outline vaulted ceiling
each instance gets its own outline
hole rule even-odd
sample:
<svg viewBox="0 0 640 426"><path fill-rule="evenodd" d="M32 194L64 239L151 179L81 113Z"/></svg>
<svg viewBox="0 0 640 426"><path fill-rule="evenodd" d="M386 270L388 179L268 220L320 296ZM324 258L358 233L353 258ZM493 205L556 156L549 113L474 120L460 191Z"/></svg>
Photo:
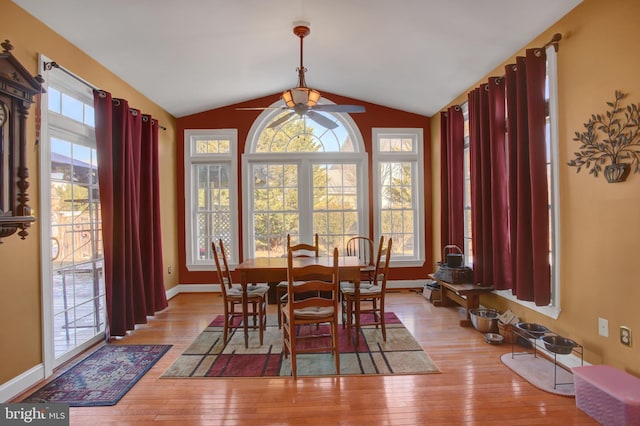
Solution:
<svg viewBox="0 0 640 426"><path fill-rule="evenodd" d="M311 22L311 34L304 39L304 64L307 69L306 80L309 87L414 113L431 116L579 4L581 0L208 0L54 0L12 0L176 117L183 116L280 92L296 85L299 60L299 39L292 33L293 23L301 20Z"/></svg>

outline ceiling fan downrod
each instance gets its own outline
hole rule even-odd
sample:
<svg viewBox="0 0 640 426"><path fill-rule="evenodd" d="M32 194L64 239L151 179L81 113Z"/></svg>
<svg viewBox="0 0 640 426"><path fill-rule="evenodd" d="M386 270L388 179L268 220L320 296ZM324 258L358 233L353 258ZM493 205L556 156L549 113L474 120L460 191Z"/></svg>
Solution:
<svg viewBox="0 0 640 426"><path fill-rule="evenodd" d="M310 34L310 28L308 24L304 24L300 23L299 25L295 25L293 29L293 33L300 39L300 65L297 69L298 73L298 87L302 88L306 88L305 73L307 70L303 64L303 42L304 38Z"/></svg>

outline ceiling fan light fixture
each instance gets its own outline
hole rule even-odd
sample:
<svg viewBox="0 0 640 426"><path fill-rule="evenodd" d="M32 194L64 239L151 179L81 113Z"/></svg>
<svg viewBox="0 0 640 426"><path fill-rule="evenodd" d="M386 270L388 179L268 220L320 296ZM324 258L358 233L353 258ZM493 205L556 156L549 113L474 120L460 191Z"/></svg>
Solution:
<svg viewBox="0 0 640 426"><path fill-rule="evenodd" d="M306 105L307 107L311 107L315 106L318 102L321 96L319 92L313 89L305 87L297 87L292 89L287 90L282 94L282 98L285 103L287 107L292 108L299 104Z"/></svg>
<svg viewBox="0 0 640 426"><path fill-rule="evenodd" d="M305 72L307 71L303 63L303 40L310 32L309 22L295 22L293 30L294 34L300 39L300 64L297 69L298 75L298 82L297 87L283 91L280 99L285 103L286 107L242 108L236 108L246 110L264 110L268 109L285 110L289 110L289 112L282 114L268 125L267 128L275 128L287 122L297 114L300 117L306 117L318 124L328 129L334 129L339 126L336 121L322 114L316 113L320 111L340 113L365 112L364 106L352 105L318 104L322 94L318 91L307 87L305 80Z"/></svg>

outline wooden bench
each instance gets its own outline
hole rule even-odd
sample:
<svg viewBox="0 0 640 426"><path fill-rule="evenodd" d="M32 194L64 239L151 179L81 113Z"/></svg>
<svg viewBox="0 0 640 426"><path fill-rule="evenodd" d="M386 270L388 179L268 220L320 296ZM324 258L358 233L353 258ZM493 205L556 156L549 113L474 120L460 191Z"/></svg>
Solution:
<svg viewBox="0 0 640 426"><path fill-rule="evenodd" d="M640 379L627 373L607 365L592 365L588 366L581 366L572 368L576 395L576 406L603 425L610 426L640 425Z"/></svg>
<svg viewBox="0 0 640 426"><path fill-rule="evenodd" d="M429 278L435 280L441 287L441 296L440 301L434 302L434 306L451 306L453 302L466 308L466 319L460 321L460 326L467 327L473 326L470 320L469 310L474 309L479 307L479 295L490 293L495 289L491 286L484 286L468 283L456 284L447 282L436 278L433 274L429 274Z"/></svg>

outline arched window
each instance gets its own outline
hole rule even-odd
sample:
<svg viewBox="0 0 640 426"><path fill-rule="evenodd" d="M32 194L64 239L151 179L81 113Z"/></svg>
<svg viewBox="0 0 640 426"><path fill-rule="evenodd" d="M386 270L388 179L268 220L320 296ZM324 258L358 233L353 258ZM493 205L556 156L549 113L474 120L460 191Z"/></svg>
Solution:
<svg viewBox="0 0 640 426"><path fill-rule="evenodd" d="M368 190L367 157L360 132L355 124L348 115L316 112L336 123L337 128L327 129L306 116L294 115L280 123L287 113L275 108L262 113L251 128L243 157L243 173L245 258L262 257L279 257L285 254L286 236L290 234L293 242L312 242L314 233L319 235L321 254L326 255L334 246L342 250L347 239L357 235L368 234L368 213L369 207ZM281 101L273 107L282 106Z"/></svg>

